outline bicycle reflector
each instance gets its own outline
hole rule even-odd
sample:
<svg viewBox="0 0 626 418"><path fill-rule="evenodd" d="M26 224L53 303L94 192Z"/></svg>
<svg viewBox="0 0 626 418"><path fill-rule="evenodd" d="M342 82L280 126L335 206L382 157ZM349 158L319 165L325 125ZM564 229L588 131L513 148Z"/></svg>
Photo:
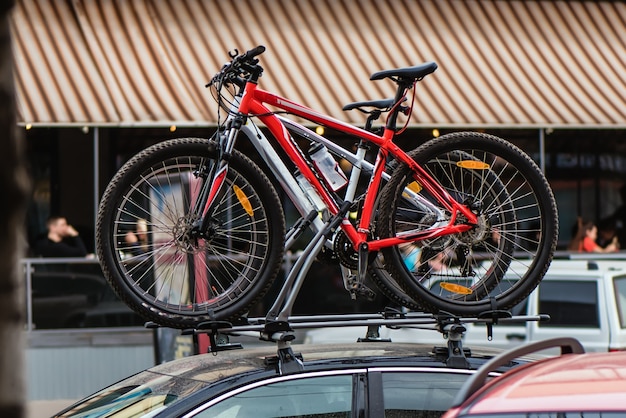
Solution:
<svg viewBox="0 0 626 418"><path fill-rule="evenodd" d="M457 284L447 282L443 282L438 285L445 290L452 293L459 294L467 295L472 293L472 290L470 288Z"/></svg>
<svg viewBox="0 0 626 418"><path fill-rule="evenodd" d="M406 190L407 189L416 194L420 193L422 189L422 187L417 181L413 181L406 186ZM404 192L402 197L409 198L409 193L405 192Z"/></svg>
<svg viewBox="0 0 626 418"><path fill-rule="evenodd" d="M488 169L490 168L489 164L485 163L481 161L471 160L463 160L457 162L456 165L461 168L476 170L483 170Z"/></svg>
<svg viewBox="0 0 626 418"><path fill-rule="evenodd" d="M236 185L233 185L233 189L240 203L249 216L253 217L253 212L252 205L250 204L249 200L245 194L241 189L241 188Z"/></svg>

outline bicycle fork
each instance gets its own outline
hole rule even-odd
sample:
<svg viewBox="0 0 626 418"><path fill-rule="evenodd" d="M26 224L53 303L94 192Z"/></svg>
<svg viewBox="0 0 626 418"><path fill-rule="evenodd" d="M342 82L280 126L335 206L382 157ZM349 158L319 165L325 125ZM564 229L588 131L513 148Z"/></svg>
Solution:
<svg viewBox="0 0 626 418"><path fill-rule="evenodd" d="M215 200L222 188L227 175L229 166L228 162L232 154L237 136L242 126L244 125L245 117L237 113L235 116L229 116L225 124L225 130L216 132L217 157L216 155L215 162L204 175L205 176L203 188L195 208L195 213L200 214L199 223L200 234L206 234L210 227L211 220L210 213ZM239 104L240 98L236 97L232 109L237 109Z"/></svg>

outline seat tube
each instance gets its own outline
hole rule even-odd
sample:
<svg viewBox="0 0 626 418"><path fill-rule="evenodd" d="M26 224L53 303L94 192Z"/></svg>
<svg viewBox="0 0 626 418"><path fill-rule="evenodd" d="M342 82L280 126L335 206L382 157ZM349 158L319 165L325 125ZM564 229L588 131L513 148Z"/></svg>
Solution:
<svg viewBox="0 0 626 418"><path fill-rule="evenodd" d="M382 146L378 152L373 171L368 188L368 192L365 197L363 208L359 225L358 232L364 234L368 234L376 200L379 194L379 190L387 156L387 152Z"/></svg>

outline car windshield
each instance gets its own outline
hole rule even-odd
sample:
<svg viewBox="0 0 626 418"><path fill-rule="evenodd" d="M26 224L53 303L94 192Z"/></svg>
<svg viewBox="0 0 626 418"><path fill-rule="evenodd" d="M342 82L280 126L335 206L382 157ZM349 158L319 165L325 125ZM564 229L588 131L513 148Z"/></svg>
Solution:
<svg viewBox="0 0 626 418"><path fill-rule="evenodd" d="M145 371L96 393L70 409L54 417L93 418L103 417L120 418L140 416L149 416L165 408L178 399L183 398L205 387L208 383L187 379Z"/></svg>

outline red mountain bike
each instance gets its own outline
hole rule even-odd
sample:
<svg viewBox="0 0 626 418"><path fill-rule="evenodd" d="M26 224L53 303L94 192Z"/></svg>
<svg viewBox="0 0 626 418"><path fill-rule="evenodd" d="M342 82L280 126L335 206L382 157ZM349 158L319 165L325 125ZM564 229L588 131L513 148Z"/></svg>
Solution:
<svg viewBox="0 0 626 418"><path fill-rule="evenodd" d="M392 99L352 103L343 109L359 109L369 114L365 130L345 123L257 87L263 70L257 57L266 49L260 45L244 54L231 54L231 60L208 83L226 117L212 139L187 138L165 141L138 153L117 172L103 195L97 219L97 252L108 281L127 304L146 318L166 326L188 328L209 320L230 320L241 316L266 293L278 273L284 253L304 230L312 229L316 234L294 266L269 317L274 317L283 302L291 307L305 273L320 252L330 253L341 266L346 288L356 296L373 293L365 278L371 278L385 295L408 308L468 316L495 309L508 309L523 299L537 286L549 266L557 242L557 206L546 179L533 161L522 150L495 136L472 132L455 133L432 139L407 154L394 143L399 114L410 115L413 105L405 105L408 91L437 68L435 62L374 73L370 80L392 79L398 86ZM358 143L356 151L345 149L286 116L296 116L354 137ZM278 184L303 217L286 232L284 211L273 183ZM235 148L235 142L246 139L251 142L265 164L263 170ZM139 221L147 229L142 246L131 236ZM387 121L377 134L371 124L385 111ZM351 171L345 175L337 159L350 163ZM368 161L368 149L376 147L378 153ZM262 131L251 119L256 118L266 127Z"/></svg>

